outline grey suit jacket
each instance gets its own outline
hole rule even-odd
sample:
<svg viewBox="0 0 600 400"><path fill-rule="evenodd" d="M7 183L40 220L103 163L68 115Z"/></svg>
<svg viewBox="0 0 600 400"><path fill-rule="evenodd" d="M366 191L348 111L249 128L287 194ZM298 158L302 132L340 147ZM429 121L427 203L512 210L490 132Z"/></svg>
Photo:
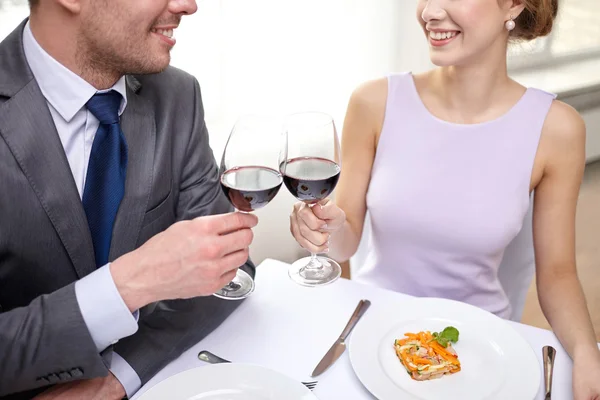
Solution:
<svg viewBox="0 0 600 400"><path fill-rule="evenodd" d="M74 282L95 270L92 242L85 215L68 162L45 100L27 64L22 47L23 23L0 44L0 399L28 399L48 385L108 375L112 347L99 354L83 320L74 292ZM128 105L120 121L129 148L125 195L116 218L110 254L110 261L133 250L177 221L199 216L229 212L231 208L219 187L217 167L209 145L199 85L192 76L171 67L161 73L144 76L127 76ZM165 365L218 326L239 304L210 296L196 299L166 301L150 305L141 310L138 333L118 342L113 348L138 372L143 384ZM255 269L249 259L244 269L253 275Z"/></svg>

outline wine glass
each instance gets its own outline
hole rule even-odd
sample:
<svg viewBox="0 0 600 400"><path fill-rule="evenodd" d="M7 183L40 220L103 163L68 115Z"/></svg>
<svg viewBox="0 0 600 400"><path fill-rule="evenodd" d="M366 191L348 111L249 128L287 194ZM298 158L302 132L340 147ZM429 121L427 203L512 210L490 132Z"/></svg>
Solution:
<svg viewBox="0 0 600 400"><path fill-rule="evenodd" d="M280 170L283 176L283 182L294 197L311 207L327 197L332 193L339 179L341 168L341 158L339 141L334 121L328 114L317 112L305 112L291 115L285 121L284 130L286 137L284 143L286 150L282 152L286 157L280 164ZM311 256L303 258L294 262L288 271L290 278L299 284L310 287L325 285L338 279L341 274L341 267L337 262L327 257L321 256L311 252Z"/></svg>
<svg viewBox="0 0 600 400"><path fill-rule="evenodd" d="M239 212L248 213L263 207L269 203L277 194L282 184L282 176L279 170L279 160L284 156L279 153L286 151L281 142L284 137L281 133L281 125L276 119L255 115L250 115L239 118L232 129L223 153L219 171L221 188L230 202ZM238 269L235 277L230 283L214 294L217 297L230 300L240 300L250 296L255 286L253 279L245 271Z"/></svg>

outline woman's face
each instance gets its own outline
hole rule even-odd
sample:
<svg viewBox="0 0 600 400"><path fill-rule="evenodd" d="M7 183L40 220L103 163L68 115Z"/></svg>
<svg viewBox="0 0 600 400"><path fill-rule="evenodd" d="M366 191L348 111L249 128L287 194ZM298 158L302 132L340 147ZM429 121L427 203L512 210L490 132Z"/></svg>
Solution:
<svg viewBox="0 0 600 400"><path fill-rule="evenodd" d="M479 57L488 52L505 51L508 38L508 32L505 27L505 22L511 18L511 12L517 12L512 0L418 0L417 17L426 35L429 44L431 61L438 66L451 66L462 65L476 62ZM515 19L518 15L512 15Z"/></svg>

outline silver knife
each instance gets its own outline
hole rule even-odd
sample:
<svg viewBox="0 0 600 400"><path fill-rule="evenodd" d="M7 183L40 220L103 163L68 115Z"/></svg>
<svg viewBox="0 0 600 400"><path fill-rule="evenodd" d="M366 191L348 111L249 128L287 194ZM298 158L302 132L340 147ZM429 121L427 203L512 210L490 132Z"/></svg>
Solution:
<svg viewBox="0 0 600 400"><path fill-rule="evenodd" d="M312 371L311 378L321 374L331 366L340 356L345 351L346 347L345 341L356 324L369 307L371 303L369 300L360 300L353 314L347 324L342 333L318 364L313 372Z"/></svg>

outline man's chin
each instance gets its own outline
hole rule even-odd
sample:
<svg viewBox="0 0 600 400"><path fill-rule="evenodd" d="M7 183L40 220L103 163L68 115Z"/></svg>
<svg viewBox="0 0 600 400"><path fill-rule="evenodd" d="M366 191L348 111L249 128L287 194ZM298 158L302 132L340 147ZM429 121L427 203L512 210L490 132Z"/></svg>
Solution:
<svg viewBox="0 0 600 400"><path fill-rule="evenodd" d="M160 73L164 71L169 67L170 63L171 62L168 62L161 65L156 67L156 68L149 72L147 73L150 74L155 74Z"/></svg>
<svg viewBox="0 0 600 400"><path fill-rule="evenodd" d="M162 72L167 69L170 64L171 59L170 54L166 54L168 55L158 58L152 60L148 60L141 65L138 65L137 68L131 68L128 74L133 75L137 75L156 74Z"/></svg>
<svg viewBox="0 0 600 400"><path fill-rule="evenodd" d="M156 59L155 68L153 73L158 73L162 72L167 69L170 64L171 60L170 50L169 52Z"/></svg>

